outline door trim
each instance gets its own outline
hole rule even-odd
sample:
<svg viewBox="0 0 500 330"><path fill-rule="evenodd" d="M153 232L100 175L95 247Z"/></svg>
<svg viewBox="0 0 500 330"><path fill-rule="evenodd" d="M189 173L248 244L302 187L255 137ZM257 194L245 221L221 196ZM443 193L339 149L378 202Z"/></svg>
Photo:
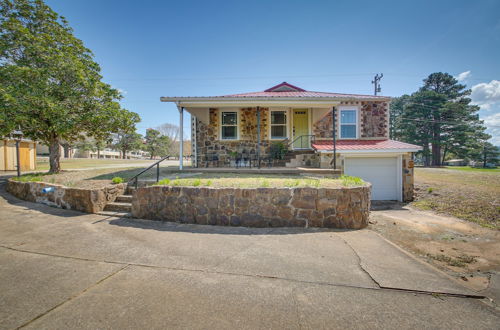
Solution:
<svg viewBox="0 0 500 330"><path fill-rule="evenodd" d="M294 133L295 119L295 111L298 111L303 110L307 111L307 135L311 135L311 108L291 108L291 136L290 134L292 142L297 136L296 137ZM313 148L310 144L309 147L303 148L295 148L292 143L292 146L293 150L309 150Z"/></svg>

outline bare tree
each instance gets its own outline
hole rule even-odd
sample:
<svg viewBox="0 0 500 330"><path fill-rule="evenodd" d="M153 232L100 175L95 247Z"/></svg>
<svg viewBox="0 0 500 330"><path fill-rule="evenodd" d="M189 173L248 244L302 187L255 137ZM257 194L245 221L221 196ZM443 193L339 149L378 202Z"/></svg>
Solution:
<svg viewBox="0 0 500 330"><path fill-rule="evenodd" d="M159 131L162 136L167 136L169 139L169 143L168 148L171 152L175 153L176 150L178 154L179 144L180 130L179 126L178 126L174 124L166 123L154 128L158 131Z"/></svg>

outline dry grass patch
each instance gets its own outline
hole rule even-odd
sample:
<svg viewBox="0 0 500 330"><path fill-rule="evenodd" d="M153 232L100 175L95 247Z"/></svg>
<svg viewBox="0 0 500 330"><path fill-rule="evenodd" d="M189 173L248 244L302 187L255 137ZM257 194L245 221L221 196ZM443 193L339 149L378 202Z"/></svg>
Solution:
<svg viewBox="0 0 500 330"><path fill-rule="evenodd" d="M415 171L416 199L411 206L426 210L431 210L450 215L466 220L477 223L488 228L500 229L500 172L494 171L490 172L486 171L465 171L445 169L425 168L417 168Z"/></svg>

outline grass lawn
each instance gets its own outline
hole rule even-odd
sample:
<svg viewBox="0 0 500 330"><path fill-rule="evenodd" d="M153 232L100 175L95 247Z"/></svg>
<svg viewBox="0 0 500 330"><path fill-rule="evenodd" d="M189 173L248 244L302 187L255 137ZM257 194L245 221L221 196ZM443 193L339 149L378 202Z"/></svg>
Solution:
<svg viewBox="0 0 500 330"><path fill-rule="evenodd" d="M446 166L445 169L464 171L475 172L492 173L496 172L500 173L500 168L475 168L467 166Z"/></svg>
<svg viewBox="0 0 500 330"><path fill-rule="evenodd" d="M500 172L496 170L482 169L460 170L457 166L450 169L434 168L415 168L416 201L411 204L419 209L431 210L450 215L466 220L474 222L489 228L500 229Z"/></svg>
<svg viewBox="0 0 500 330"><path fill-rule="evenodd" d="M185 178L165 179L160 181L155 185L184 186L229 187L245 188L276 187L306 187L327 188L344 187L361 186L365 184L360 178L347 176L343 176L340 178L314 177L308 177L297 175L258 174L249 174L243 173L239 174L231 173L207 173Z"/></svg>
<svg viewBox="0 0 500 330"><path fill-rule="evenodd" d="M139 166L145 166L154 162L153 160L119 159L101 159L79 158L74 158L70 159L61 159L60 163L63 170L76 169L84 169L100 167L128 167L136 165ZM49 169L49 164L48 159L39 159L36 165L36 169L40 171L44 171Z"/></svg>

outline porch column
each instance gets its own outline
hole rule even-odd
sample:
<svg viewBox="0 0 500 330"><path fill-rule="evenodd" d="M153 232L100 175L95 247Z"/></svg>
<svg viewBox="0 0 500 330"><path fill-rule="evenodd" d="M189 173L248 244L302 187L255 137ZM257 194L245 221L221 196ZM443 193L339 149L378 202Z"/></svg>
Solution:
<svg viewBox="0 0 500 330"><path fill-rule="evenodd" d="M179 142L180 143L179 150L179 170L183 170L183 114L184 108L178 106L178 108L180 115L180 125L179 129L180 129L179 135L180 133Z"/></svg>
<svg viewBox="0 0 500 330"><path fill-rule="evenodd" d="M332 111L333 127L333 167L335 170L337 166L336 165L336 108L334 107L332 107Z"/></svg>
<svg viewBox="0 0 500 330"><path fill-rule="evenodd" d="M261 129L260 122L260 108L261 107L257 106L257 155L258 167L260 170L260 133Z"/></svg>

